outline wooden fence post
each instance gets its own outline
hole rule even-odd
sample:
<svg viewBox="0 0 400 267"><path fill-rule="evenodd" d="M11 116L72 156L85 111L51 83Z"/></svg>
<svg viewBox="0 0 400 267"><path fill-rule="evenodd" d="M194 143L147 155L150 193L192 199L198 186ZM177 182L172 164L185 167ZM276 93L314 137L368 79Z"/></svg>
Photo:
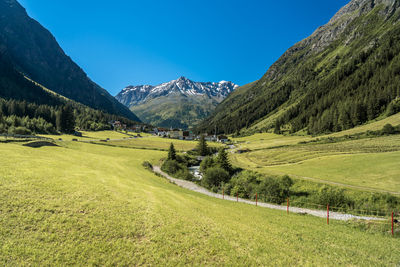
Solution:
<svg viewBox="0 0 400 267"><path fill-rule="evenodd" d="M327 204L327 223L329 226L329 204Z"/></svg>
<svg viewBox="0 0 400 267"><path fill-rule="evenodd" d="M391 231L393 237L394 235L394 212L392 212L391 215Z"/></svg>
<svg viewBox="0 0 400 267"><path fill-rule="evenodd" d="M256 193L256 207L258 204L258 193Z"/></svg>
<svg viewBox="0 0 400 267"><path fill-rule="evenodd" d="M287 198L287 214L289 214L289 198Z"/></svg>

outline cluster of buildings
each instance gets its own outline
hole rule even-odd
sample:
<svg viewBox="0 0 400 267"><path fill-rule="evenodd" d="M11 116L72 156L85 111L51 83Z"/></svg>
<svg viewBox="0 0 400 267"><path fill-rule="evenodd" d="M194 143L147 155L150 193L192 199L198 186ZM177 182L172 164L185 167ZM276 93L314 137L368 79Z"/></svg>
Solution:
<svg viewBox="0 0 400 267"><path fill-rule="evenodd" d="M154 135L166 138L176 139L183 140L196 140L200 139L200 135L194 135L192 131L177 129L170 128L170 129L158 127L154 128L144 125L139 125L131 126L127 127L127 125L122 123L119 121L110 121L110 126L111 124L114 130L122 130L130 132L134 132L138 133L143 132L149 133ZM224 135L214 135L204 134L206 141L215 142L220 142L225 143L229 141L228 137Z"/></svg>
<svg viewBox="0 0 400 267"><path fill-rule="evenodd" d="M188 131L179 129L174 129L158 128L154 128L153 130L153 134L158 136L163 137L175 139L184 140L195 140L196 138L193 133L192 131Z"/></svg>
<svg viewBox="0 0 400 267"><path fill-rule="evenodd" d="M153 134L162 137L174 139L185 140L196 140L200 139L200 135L194 135L192 131L190 131L179 129L154 128L153 130ZM203 134L205 135L205 139L206 141L215 142L220 142L225 143L229 141L228 137L224 135L213 135Z"/></svg>
<svg viewBox="0 0 400 267"><path fill-rule="evenodd" d="M148 127L150 126L143 125L139 125L129 126L129 127L125 124L124 124L119 121L110 121L109 124L111 125L114 130L121 130L130 132L134 132L138 133L143 132L147 132L152 129Z"/></svg>

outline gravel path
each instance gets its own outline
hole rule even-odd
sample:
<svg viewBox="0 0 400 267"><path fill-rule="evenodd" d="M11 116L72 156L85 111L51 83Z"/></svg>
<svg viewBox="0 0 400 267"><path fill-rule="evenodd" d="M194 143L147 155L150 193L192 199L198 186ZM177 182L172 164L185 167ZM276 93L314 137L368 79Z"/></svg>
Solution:
<svg viewBox="0 0 400 267"><path fill-rule="evenodd" d="M172 182L181 187L213 197L230 201L237 201L235 197L228 196L211 192L204 188L192 182L178 179L172 177L162 171L159 166L153 166L153 171L163 176ZM329 217L330 219L347 221L352 219L371 220L385 220L381 218L362 216L358 216L349 214L345 214L336 212L330 212ZM317 217L326 218L326 211L309 209L305 208L290 207L289 211L293 213L309 214ZM258 206L272 209L281 210L286 212L286 206L282 206L273 204L263 203L258 202ZM252 205L257 205L254 201L239 198L237 202L240 202Z"/></svg>

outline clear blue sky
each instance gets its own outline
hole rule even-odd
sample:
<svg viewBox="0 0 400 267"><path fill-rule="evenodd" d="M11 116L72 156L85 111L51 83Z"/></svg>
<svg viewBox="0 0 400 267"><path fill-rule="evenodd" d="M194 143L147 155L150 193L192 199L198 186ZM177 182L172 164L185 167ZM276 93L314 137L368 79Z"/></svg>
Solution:
<svg viewBox="0 0 400 267"><path fill-rule="evenodd" d="M275 61L292 45L310 35L318 27L326 23L348 0L199 0L17 0L27 9L28 14L52 32L66 53L83 68L90 78L114 95L127 85L150 84L154 85L184 76L195 81L212 81L229 80L241 85L251 82L260 78Z"/></svg>

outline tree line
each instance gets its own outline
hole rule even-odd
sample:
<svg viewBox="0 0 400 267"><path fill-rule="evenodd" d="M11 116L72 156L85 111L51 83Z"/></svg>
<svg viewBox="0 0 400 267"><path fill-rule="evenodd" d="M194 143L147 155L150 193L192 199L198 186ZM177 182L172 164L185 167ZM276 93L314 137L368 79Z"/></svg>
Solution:
<svg viewBox="0 0 400 267"><path fill-rule="evenodd" d="M118 120L125 124L132 125L136 123L123 117L112 115L75 103L64 103L52 106L44 104L28 103L27 101L9 100L0 98L0 133L19 134L55 134L60 132L65 133L72 133L76 130L89 130L93 131L102 130L108 130L112 128L108 121L114 120Z"/></svg>

